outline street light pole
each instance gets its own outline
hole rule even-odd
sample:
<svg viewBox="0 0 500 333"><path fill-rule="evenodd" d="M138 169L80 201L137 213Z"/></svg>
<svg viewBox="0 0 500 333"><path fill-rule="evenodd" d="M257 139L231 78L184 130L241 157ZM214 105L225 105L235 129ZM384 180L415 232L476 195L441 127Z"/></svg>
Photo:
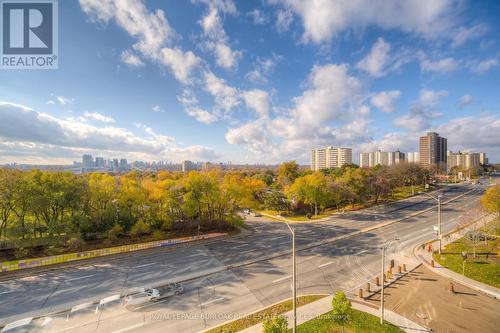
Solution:
<svg viewBox="0 0 500 333"><path fill-rule="evenodd" d="M385 266L385 252L386 248L384 245L382 248L382 254L381 273L381 297L380 316L380 324L383 325L384 317L384 288L385 282L384 278Z"/></svg>
<svg viewBox="0 0 500 333"><path fill-rule="evenodd" d="M291 234L292 232L292 266L293 264L292 271L292 287L293 307L293 333L296 333L297 320L296 311L296 266L295 245L295 230L287 223L288 229L289 227Z"/></svg>
<svg viewBox="0 0 500 333"><path fill-rule="evenodd" d="M442 244L442 238L441 219L441 195L438 195L437 199L438 203L438 230L439 236L438 234L439 242L439 250L438 248L439 254L441 254Z"/></svg>

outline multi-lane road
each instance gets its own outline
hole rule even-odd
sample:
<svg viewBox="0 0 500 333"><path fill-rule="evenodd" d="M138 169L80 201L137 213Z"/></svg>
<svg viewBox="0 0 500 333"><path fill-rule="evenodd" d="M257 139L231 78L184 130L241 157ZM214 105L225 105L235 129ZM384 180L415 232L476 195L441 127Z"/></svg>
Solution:
<svg viewBox="0 0 500 333"><path fill-rule="evenodd" d="M252 230L238 236L174 249L157 249L85 262L56 270L0 276L0 325L27 317L38 317L50 314L50 319L36 319L32 325L37 331L62 332L197 332L233 318L290 297L291 269L290 255L291 239L288 228L281 222L266 221L263 217L247 222ZM331 293L337 290L352 290L377 274L380 264L380 245L389 239L400 238L389 254L401 263L413 261L411 250L418 244L433 237L433 227L436 223L435 201L422 194L405 201L355 212L336 215L320 222L295 224L298 248L314 245L297 253L298 294ZM156 286L183 279L184 293L155 303L148 303L133 309L125 309L118 301L107 304L98 312L92 307L69 314L66 310L76 305L96 301L110 295L123 294L135 287ZM484 185L453 185L445 189L443 201L453 200L442 207L443 232L453 229L478 202L485 189ZM320 245L321 241L348 234L402 218L399 222ZM421 214L411 217L412 213L427 210Z"/></svg>

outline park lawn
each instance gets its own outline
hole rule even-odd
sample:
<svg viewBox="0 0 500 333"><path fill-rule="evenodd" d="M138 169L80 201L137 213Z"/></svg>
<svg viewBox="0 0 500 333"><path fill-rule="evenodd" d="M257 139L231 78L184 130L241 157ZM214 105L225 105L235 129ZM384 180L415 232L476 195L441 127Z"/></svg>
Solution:
<svg viewBox="0 0 500 333"><path fill-rule="evenodd" d="M394 196L392 199L391 197L388 199L395 200L399 200L407 198L412 196L411 186L403 186L395 189L394 190ZM415 195L420 191L424 191L425 189L423 185L415 185L414 188L414 195Z"/></svg>
<svg viewBox="0 0 500 333"><path fill-rule="evenodd" d="M465 264L465 276L478 281L495 287L500 288L500 259L498 255L500 252L500 238L489 239L486 246L485 241L476 241L476 258L473 258L473 246L472 241L468 240L463 237L445 247L442 254L434 253L433 258L442 265L455 272L462 274L462 259L461 255L462 251L468 252L468 258ZM491 221L486 230L490 230L490 234L495 234L498 236L500 229L497 225L500 225L500 220Z"/></svg>
<svg viewBox="0 0 500 333"><path fill-rule="evenodd" d="M389 333L404 332L399 328L385 321L382 327L379 322L379 318L370 314L357 310L351 309L351 315L350 313L351 320L344 328L344 333L379 333L377 332ZM306 322L297 327L297 331L303 333L328 333L341 332L341 327L333 321L333 312L328 312L320 317ZM292 332L291 328L288 332Z"/></svg>
<svg viewBox="0 0 500 333"><path fill-rule="evenodd" d="M223 325L213 329L204 333L229 333L238 332L247 328L255 325L261 322L268 316L274 316L282 314L292 310L293 306L291 299L280 303L276 304L250 315ZM325 295L309 295L305 296L299 296L297 299L297 307L313 302L327 296Z"/></svg>
<svg viewBox="0 0 500 333"><path fill-rule="evenodd" d="M325 213L323 214L313 215L310 220L305 214L292 213L294 212L288 214L284 212L280 212L282 218L293 221L304 222L312 221L320 219L327 217L328 217L332 214ZM260 210L262 211L258 211L262 214L266 214L272 216L272 218L277 220L282 221L281 218L276 216L277 215L279 214L278 211L270 210Z"/></svg>

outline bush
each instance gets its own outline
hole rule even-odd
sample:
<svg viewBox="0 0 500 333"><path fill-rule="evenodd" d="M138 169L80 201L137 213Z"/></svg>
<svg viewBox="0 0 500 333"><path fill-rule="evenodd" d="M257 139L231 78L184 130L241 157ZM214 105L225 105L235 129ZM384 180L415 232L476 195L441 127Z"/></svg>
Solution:
<svg viewBox="0 0 500 333"><path fill-rule="evenodd" d="M333 310L332 311L334 316L333 320L342 327L342 332L344 331L344 327L351 319L351 311L352 307L351 303L343 292L337 292L332 300L332 306Z"/></svg>
<svg viewBox="0 0 500 333"><path fill-rule="evenodd" d="M85 244L83 240L77 237L73 237L66 242L66 247L71 251L81 251L84 245Z"/></svg>
<svg viewBox="0 0 500 333"><path fill-rule="evenodd" d="M16 248L14 252L14 255L16 259L22 259L27 257L29 253L28 249L24 248Z"/></svg>
<svg viewBox="0 0 500 333"><path fill-rule="evenodd" d="M165 236L163 232L159 230L155 230L152 235L152 237L156 240L160 240L164 238L165 238Z"/></svg>
<svg viewBox="0 0 500 333"><path fill-rule="evenodd" d="M266 317L263 323L263 332L266 333L286 333L288 330L288 324L287 319L283 316L279 315L281 316L270 316Z"/></svg>
<svg viewBox="0 0 500 333"><path fill-rule="evenodd" d="M138 220L132 227L130 233L133 236L141 236L146 235L150 233L150 226L143 221L144 220Z"/></svg>
<svg viewBox="0 0 500 333"><path fill-rule="evenodd" d="M123 228L121 225L117 224L115 224L107 233L107 238L111 240L116 240L121 236L123 235Z"/></svg>

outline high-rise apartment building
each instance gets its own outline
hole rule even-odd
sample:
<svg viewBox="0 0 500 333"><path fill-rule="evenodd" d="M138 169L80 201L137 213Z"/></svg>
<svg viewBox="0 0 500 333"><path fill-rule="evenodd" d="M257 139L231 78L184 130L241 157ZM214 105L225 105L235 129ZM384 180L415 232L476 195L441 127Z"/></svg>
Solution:
<svg viewBox="0 0 500 333"><path fill-rule="evenodd" d="M420 159L420 155L419 152L408 152L406 155L406 161L409 163L419 163Z"/></svg>
<svg viewBox="0 0 500 333"><path fill-rule="evenodd" d="M99 168L104 168L105 166L105 161L103 157L96 157L95 160L95 166Z"/></svg>
<svg viewBox="0 0 500 333"><path fill-rule="evenodd" d="M447 162L448 170L450 170L454 167L458 167L460 169L464 170L475 169L479 168L480 164L480 153L466 152L462 152L454 153L450 151L447 154Z"/></svg>
<svg viewBox="0 0 500 333"><path fill-rule="evenodd" d="M335 148L331 146L323 149L313 149L311 152L311 170L315 171L328 168L338 168L344 165L352 163L352 148Z"/></svg>
<svg viewBox="0 0 500 333"><path fill-rule="evenodd" d="M428 132L426 136L420 137L420 150L419 152L420 158L419 162L422 167L427 168L435 167L439 170L443 171L446 169L447 157L447 139L439 136L439 134L434 132Z"/></svg>
<svg viewBox="0 0 500 333"><path fill-rule="evenodd" d="M387 152L378 151L374 152L360 153L359 156L359 163L360 167L373 167L377 165L384 165L388 166L397 164L401 163L405 161L405 154L399 151L391 152Z"/></svg>
<svg viewBox="0 0 500 333"><path fill-rule="evenodd" d="M482 152L480 152L479 155L479 160L481 165L487 165L488 163L488 159L486 155L486 153Z"/></svg>

